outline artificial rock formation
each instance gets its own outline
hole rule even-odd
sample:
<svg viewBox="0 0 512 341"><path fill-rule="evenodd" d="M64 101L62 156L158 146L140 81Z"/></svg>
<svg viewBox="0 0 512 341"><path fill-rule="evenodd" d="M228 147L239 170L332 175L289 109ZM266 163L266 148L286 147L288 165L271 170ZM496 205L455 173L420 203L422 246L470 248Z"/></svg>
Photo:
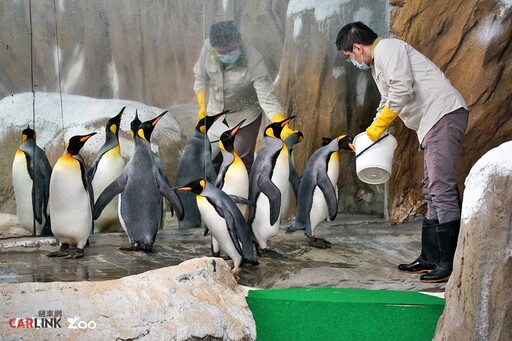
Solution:
<svg viewBox="0 0 512 341"><path fill-rule="evenodd" d="M512 181L512 163L510 157L512 150L512 142L507 142L485 154L474 166L466 180L465 199L462 214L463 219L454 261L454 270L446 287L445 295L446 301L445 310L438 323L435 340L512 340L512 263L512 212L511 208L512 196L510 185Z"/></svg>
<svg viewBox="0 0 512 341"><path fill-rule="evenodd" d="M151 271L117 280L94 282L63 282L8 284L0 286L0 304L3 308L0 313L2 322L1 333L4 338L14 340L57 340L61 339L124 340L256 340L256 328L252 314L245 300L245 291L236 282L224 260L204 257L187 261L177 266ZM11 321L12 318L38 317L39 311L61 311L60 328L37 329L15 328L9 327L9 323L18 326L19 320ZM79 326L74 329L69 326Z"/></svg>

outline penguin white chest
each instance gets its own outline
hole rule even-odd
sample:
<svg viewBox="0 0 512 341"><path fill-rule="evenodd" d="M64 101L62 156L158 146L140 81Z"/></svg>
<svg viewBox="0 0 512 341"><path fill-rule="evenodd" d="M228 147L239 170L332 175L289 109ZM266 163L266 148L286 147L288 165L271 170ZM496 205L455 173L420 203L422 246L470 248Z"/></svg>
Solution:
<svg viewBox="0 0 512 341"><path fill-rule="evenodd" d="M196 198L199 211L203 221L210 231L213 236L219 244L221 249L229 256L231 257L236 264L240 264L242 258L236 249L230 236L225 219L219 215L214 207L207 199L207 198L199 195Z"/></svg>
<svg viewBox="0 0 512 341"><path fill-rule="evenodd" d="M52 232L61 242L76 245L80 248L84 247L92 228L92 212L89 195L84 187L82 179L82 174L79 162L70 156L66 155L59 159L55 165L50 181L50 191L49 202L50 214L52 221Z"/></svg>
<svg viewBox="0 0 512 341"><path fill-rule="evenodd" d="M32 196L33 181L30 177L27 166L27 161L24 153L18 149L15 155L12 167L12 178L15 197L18 222L20 226L32 232L34 220Z"/></svg>

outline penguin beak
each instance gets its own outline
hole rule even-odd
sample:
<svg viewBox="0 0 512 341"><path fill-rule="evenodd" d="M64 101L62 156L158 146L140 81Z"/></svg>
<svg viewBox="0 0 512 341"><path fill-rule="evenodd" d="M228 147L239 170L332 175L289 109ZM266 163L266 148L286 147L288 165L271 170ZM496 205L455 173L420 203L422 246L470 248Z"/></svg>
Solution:
<svg viewBox="0 0 512 341"><path fill-rule="evenodd" d="M280 125L281 123L281 127L283 127L288 124L290 120L296 117L296 115L293 115L282 121L281 121Z"/></svg>
<svg viewBox="0 0 512 341"><path fill-rule="evenodd" d="M80 137L80 142L85 143L88 139L96 134L96 132L92 132L94 133L91 133L87 135L84 135L81 139Z"/></svg>
<svg viewBox="0 0 512 341"><path fill-rule="evenodd" d="M174 188L175 190L186 191L191 191L192 189L193 188L186 186L182 186L184 187L178 187Z"/></svg>
<svg viewBox="0 0 512 341"><path fill-rule="evenodd" d="M355 147L353 143L348 143L348 145L355 154L356 149L355 151Z"/></svg>
<svg viewBox="0 0 512 341"><path fill-rule="evenodd" d="M151 124L153 127L156 126L156 125L159 121L168 111L169 110L166 110L154 119L153 120L151 123Z"/></svg>
<svg viewBox="0 0 512 341"><path fill-rule="evenodd" d="M240 123L233 128L230 134L233 138L235 136L240 129L243 124L246 120L244 118Z"/></svg>

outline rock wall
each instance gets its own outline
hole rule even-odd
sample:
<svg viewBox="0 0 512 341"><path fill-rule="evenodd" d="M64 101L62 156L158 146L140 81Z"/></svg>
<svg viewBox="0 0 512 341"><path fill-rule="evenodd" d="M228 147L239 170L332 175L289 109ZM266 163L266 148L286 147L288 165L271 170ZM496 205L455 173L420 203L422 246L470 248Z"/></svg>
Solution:
<svg viewBox="0 0 512 341"><path fill-rule="evenodd" d="M512 212L510 208L512 193L510 186L512 179L512 163L509 156L512 152L512 142L507 142L488 152L475 164L466 180L465 199L463 203L461 229L454 261L454 269L445 291L446 304L444 312L439 321L434 340L512 340L512 283Z"/></svg>
<svg viewBox="0 0 512 341"><path fill-rule="evenodd" d="M1 321L0 334L5 338L11 340L68 340L72 339L109 340L256 340L256 328L254 319L245 299L245 290L237 284L226 262L221 259L207 258L200 258L184 262L178 266L164 268L122 278L117 280L94 282L63 282L8 284L0 286ZM56 311L60 311L60 328L37 329L11 328L9 323L18 326L20 318L38 317L40 311L47 312L50 309L54 316Z"/></svg>

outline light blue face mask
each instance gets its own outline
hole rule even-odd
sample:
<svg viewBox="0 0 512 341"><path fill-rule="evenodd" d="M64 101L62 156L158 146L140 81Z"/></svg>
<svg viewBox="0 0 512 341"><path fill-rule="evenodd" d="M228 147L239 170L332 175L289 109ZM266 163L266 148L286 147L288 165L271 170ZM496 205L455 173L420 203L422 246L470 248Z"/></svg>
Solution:
<svg viewBox="0 0 512 341"><path fill-rule="evenodd" d="M360 63L355 60L351 59L352 64L354 65L361 70L368 70L370 67L366 64L363 62L364 63Z"/></svg>
<svg viewBox="0 0 512 341"><path fill-rule="evenodd" d="M239 48L226 55L221 55L219 54L220 61L225 64L232 64L236 62L240 56L241 55L241 51Z"/></svg>

